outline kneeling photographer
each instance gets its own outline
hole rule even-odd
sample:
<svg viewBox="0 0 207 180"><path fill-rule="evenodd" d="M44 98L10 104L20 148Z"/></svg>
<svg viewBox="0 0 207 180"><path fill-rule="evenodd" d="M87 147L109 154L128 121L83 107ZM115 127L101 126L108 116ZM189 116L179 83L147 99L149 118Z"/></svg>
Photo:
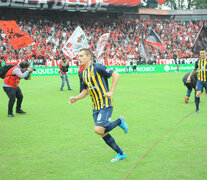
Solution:
<svg viewBox="0 0 207 180"><path fill-rule="evenodd" d="M29 79L30 75L35 69L31 69L33 68L29 67L29 63L25 61L22 62L18 64L19 65L14 66L8 70L5 76L3 84L3 88L9 98L8 109L8 117L14 117L13 112L13 107L16 99L17 97L16 112L17 113L24 114L27 112L24 112L21 108L22 101L23 99L23 95L19 86L18 86L20 82L21 79Z"/></svg>

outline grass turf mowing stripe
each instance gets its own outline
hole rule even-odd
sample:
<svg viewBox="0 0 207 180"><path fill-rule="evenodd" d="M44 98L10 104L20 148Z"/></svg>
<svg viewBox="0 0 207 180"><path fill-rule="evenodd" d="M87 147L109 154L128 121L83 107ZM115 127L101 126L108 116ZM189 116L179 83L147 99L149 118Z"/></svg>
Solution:
<svg viewBox="0 0 207 180"><path fill-rule="evenodd" d="M131 169L128 173L124 178L124 180L128 179L127 178L135 168L141 161L153 148L154 147L169 133L180 123L185 119L191 115L194 111L192 111L192 112L183 117L183 118L175 123L175 125L168 129L159 139L159 140L156 141L145 153L137 162Z"/></svg>

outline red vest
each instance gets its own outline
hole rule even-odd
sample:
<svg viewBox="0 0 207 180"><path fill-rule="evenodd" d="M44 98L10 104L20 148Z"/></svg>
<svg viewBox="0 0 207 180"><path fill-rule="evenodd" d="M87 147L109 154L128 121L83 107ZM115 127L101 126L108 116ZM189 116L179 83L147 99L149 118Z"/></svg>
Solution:
<svg viewBox="0 0 207 180"><path fill-rule="evenodd" d="M17 88L21 78L20 78L17 76L12 74L12 73L15 68L20 68L17 66L15 66L10 69L9 70L6 74L4 80L4 82L5 84L14 88Z"/></svg>
<svg viewBox="0 0 207 180"><path fill-rule="evenodd" d="M61 73L66 74L66 72L64 72L61 70L62 66L61 63L59 66ZM61 60L61 62L62 62L62 61Z"/></svg>

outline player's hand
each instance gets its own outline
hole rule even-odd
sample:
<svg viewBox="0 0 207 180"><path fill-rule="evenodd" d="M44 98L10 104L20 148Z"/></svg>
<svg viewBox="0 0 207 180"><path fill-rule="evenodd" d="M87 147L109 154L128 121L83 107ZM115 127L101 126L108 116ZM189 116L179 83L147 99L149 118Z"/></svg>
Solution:
<svg viewBox="0 0 207 180"><path fill-rule="evenodd" d="M77 101L75 97L71 97L69 100L69 103L72 104L76 102Z"/></svg>
<svg viewBox="0 0 207 180"><path fill-rule="evenodd" d="M104 94L104 97L111 99L113 94L113 92L109 92L111 91L107 92L108 93Z"/></svg>
<svg viewBox="0 0 207 180"><path fill-rule="evenodd" d="M185 82L190 83L191 82L191 78L187 78L187 81Z"/></svg>

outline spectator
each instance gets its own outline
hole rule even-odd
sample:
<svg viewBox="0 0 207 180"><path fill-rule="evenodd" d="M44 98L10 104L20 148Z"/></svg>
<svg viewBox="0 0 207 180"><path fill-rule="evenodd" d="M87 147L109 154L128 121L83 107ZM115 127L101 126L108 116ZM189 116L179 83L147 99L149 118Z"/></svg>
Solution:
<svg viewBox="0 0 207 180"><path fill-rule="evenodd" d="M77 26L80 25L86 34L92 52L96 50L96 43L101 35L110 31L110 37L106 45L103 58L107 58L115 62L117 59L126 61L126 53L133 58L139 57L140 52L137 48L142 39L142 28L143 30L143 37L146 38L151 30L149 29L154 29L163 42L166 47L166 53L160 53L159 50L145 43L144 45L148 55L150 54L150 57L165 58L173 58L173 54L177 54L177 58L181 58L196 57L191 50L199 30L203 24L203 21L183 22L177 22L165 20L144 21L135 16L132 18L128 15L122 15L119 17L110 15L110 18L101 15L93 16L88 13L84 17L77 14L72 13L68 16L64 15L69 12L54 12L59 14L55 17L52 11L47 16L40 11L30 11L27 13L18 9L13 9L8 12L4 11L4 20L16 20L21 29L32 37L36 43L19 50L17 54L12 47L5 34L0 29L0 40L1 48L3 51L2 55L6 61L8 59L22 58L22 55L27 55L29 59L36 59L39 55L44 56L47 61L59 60L63 55L61 51L60 51Z"/></svg>

